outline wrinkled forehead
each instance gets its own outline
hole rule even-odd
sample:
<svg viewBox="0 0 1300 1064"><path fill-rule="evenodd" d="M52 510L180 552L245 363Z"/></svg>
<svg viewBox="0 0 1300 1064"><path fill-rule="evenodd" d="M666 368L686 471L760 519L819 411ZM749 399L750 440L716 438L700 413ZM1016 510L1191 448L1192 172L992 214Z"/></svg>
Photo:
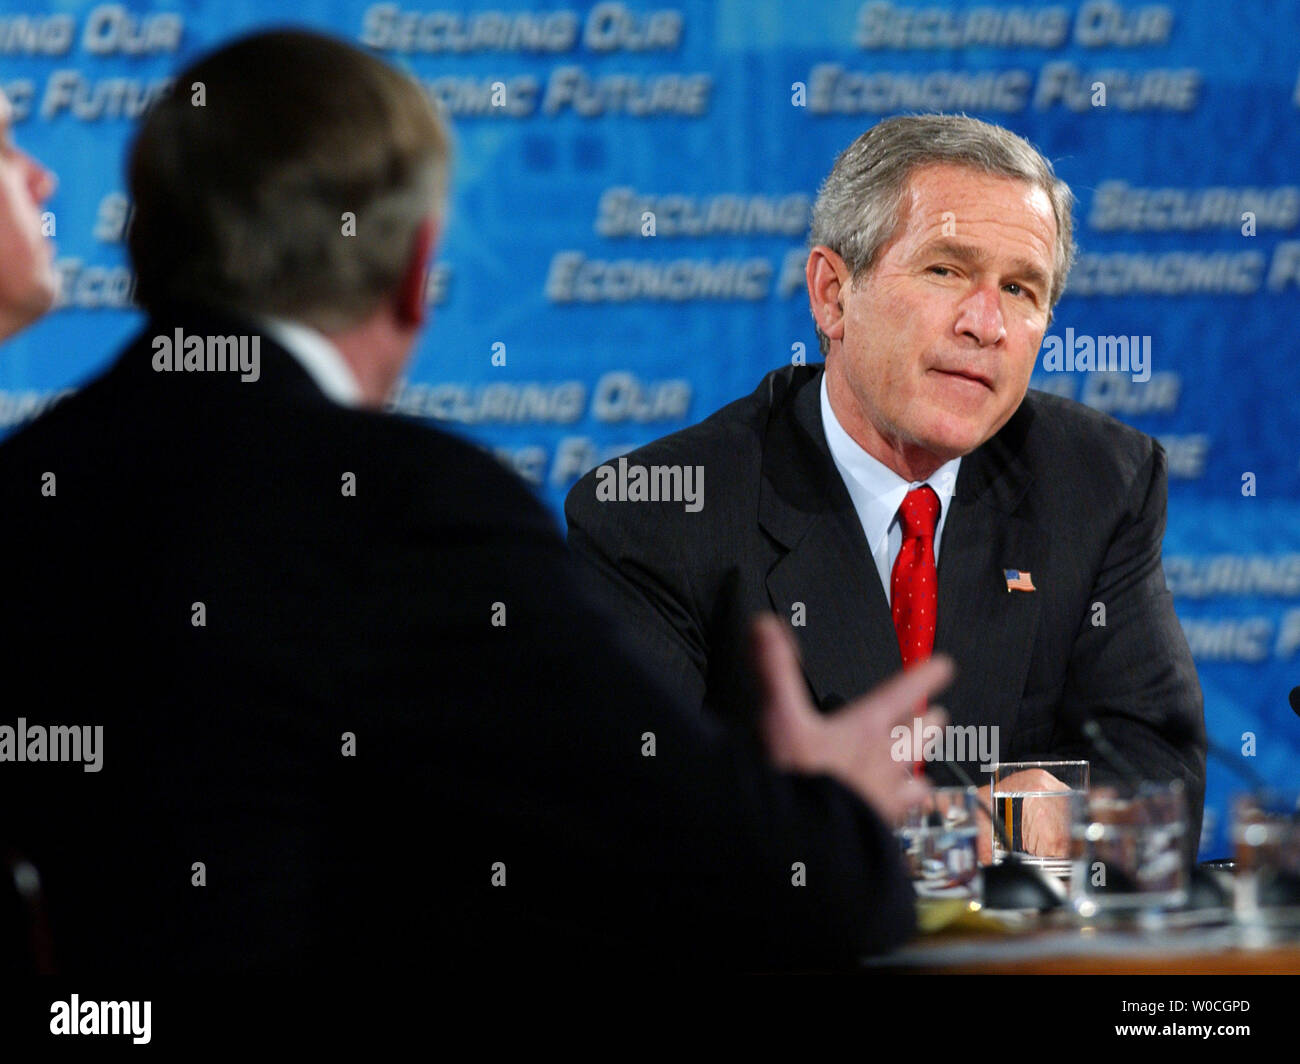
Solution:
<svg viewBox="0 0 1300 1064"><path fill-rule="evenodd" d="M917 168L908 178L894 240L909 238L918 246L947 242L951 237L1000 235L1022 246L1049 268L1055 261L1058 233L1051 197L1046 189L1022 178L988 173L977 169L943 163Z"/></svg>
<svg viewBox="0 0 1300 1064"><path fill-rule="evenodd" d="M993 202L1015 203L1016 209L1009 217L1031 224L1036 214L1045 226L1055 230L1055 219L1052 201L1047 189L1022 177L988 172L973 166L942 162L915 167L907 177L902 201L904 221L919 219L924 225L936 219L942 220L944 210L959 203L967 209L984 207L992 210Z"/></svg>

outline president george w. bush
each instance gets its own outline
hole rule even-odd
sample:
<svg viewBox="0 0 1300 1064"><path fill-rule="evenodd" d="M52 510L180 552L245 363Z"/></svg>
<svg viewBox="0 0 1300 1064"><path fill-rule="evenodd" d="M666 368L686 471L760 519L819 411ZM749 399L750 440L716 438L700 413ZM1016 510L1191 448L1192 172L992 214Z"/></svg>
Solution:
<svg viewBox="0 0 1300 1064"><path fill-rule="evenodd" d="M960 729L997 736L999 762L1091 760L1094 781L1118 782L1131 772L1086 736L1096 728L1151 780L1182 780L1189 802L1189 859L1198 840L1204 790L1206 749L1201 687L1160 563L1167 494L1166 455L1157 441L1085 406L1027 388L1041 341L1066 284L1074 251L1070 190L1036 148L1009 130L962 115L915 115L883 119L842 151L815 199L806 272L808 298L825 365L789 366L771 371L754 390L700 423L620 458L621 468L694 467L709 487L702 506L606 500L599 469L575 485L566 502L570 543L640 639L642 652L685 702L718 718L743 722L755 713L744 662L747 624L755 611L772 610L796 624L808 687L826 710L939 651L955 659L959 676L943 703ZM1015 782L1029 792L1067 789L1048 769L1030 769ZM1068 825L1060 812L1042 835L1044 853L1066 853ZM925 766L936 782L958 783L946 764ZM977 773L974 743L961 758Z"/></svg>

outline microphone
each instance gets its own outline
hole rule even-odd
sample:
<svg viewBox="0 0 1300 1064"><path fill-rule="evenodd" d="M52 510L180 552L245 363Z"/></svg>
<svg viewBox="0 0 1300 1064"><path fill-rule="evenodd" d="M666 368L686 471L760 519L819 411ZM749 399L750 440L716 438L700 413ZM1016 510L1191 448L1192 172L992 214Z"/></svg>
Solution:
<svg viewBox="0 0 1300 1064"><path fill-rule="evenodd" d="M1230 749L1215 743L1207 738L1207 753L1238 776L1248 782L1255 790L1266 794L1276 789L1244 760ZM1271 881L1260 885L1260 900L1271 905L1300 906L1300 876L1278 871L1274 875ZM1207 866L1231 872L1236 872L1236 858L1229 858L1215 861L1205 862ZM1292 689L1289 694L1289 703L1292 710L1300 717L1300 686Z"/></svg>
<svg viewBox="0 0 1300 1064"><path fill-rule="evenodd" d="M1004 827L988 805L977 797L977 801L981 809L989 819L1006 855L1001 863L983 867L983 884L984 904L991 909L1034 909L1045 911L1060 907L1064 901L1059 883L1036 868L1024 863L1020 854L1014 851L1009 837ZM968 787L978 791L978 787L961 763L944 760L935 763L944 765Z"/></svg>
<svg viewBox="0 0 1300 1064"><path fill-rule="evenodd" d="M1004 850L1010 856L1019 857L1014 851L1004 826L994 814L989 806L980 799L976 798L981 809L989 818ZM978 791L979 787L970 775L960 763L944 760L935 763L944 765L959 778L964 786Z"/></svg>
<svg viewBox="0 0 1300 1064"><path fill-rule="evenodd" d="M1089 716L1079 729L1095 750L1118 771L1127 786L1136 793L1144 781L1141 772L1109 741L1097 720Z"/></svg>
<svg viewBox="0 0 1300 1064"><path fill-rule="evenodd" d="M1255 790L1270 790L1270 784L1252 767L1234 752L1210 739L1207 734L1207 754L1242 779L1246 780Z"/></svg>
<svg viewBox="0 0 1300 1064"><path fill-rule="evenodd" d="M1198 840L1188 840L1185 844L1185 861L1190 864L1187 907L1195 910L1218 909L1229 905L1229 894L1209 871L1196 865L1195 856ZM1079 726L1079 730L1092 748L1117 772L1124 784L1134 795L1138 794L1144 782L1142 774L1133 764L1109 739L1095 718L1087 716ZM1117 869L1111 869L1112 882L1107 885L1113 890L1129 890L1136 886L1121 875L1116 881ZM1242 767L1241 771L1257 776L1252 770ZM1210 752L1216 752L1214 745L1209 743Z"/></svg>

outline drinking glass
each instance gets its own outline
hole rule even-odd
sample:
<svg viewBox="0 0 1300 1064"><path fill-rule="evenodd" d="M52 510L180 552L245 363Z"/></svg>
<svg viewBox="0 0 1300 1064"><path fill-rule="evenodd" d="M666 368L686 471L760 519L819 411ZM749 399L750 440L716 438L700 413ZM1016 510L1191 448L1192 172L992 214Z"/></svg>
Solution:
<svg viewBox="0 0 1300 1064"><path fill-rule="evenodd" d="M1155 911L1180 907L1187 902L1190 870L1186 842L1188 823L1185 789L1180 781L1143 784L1135 791L1111 786L1072 794L1072 846L1074 862L1070 885L1070 902L1077 913L1086 918L1109 912Z"/></svg>
<svg viewBox="0 0 1300 1064"><path fill-rule="evenodd" d="M896 831L905 864L919 895L927 897L979 898L982 890L977 848L979 800L976 788L949 787L935 789L924 802L909 811Z"/></svg>
<svg viewBox="0 0 1300 1064"><path fill-rule="evenodd" d="M1239 796L1233 802L1232 836L1236 866L1234 885L1234 913L1238 920L1247 923L1300 919L1300 792L1284 790L1262 790Z"/></svg>
<svg viewBox="0 0 1300 1064"><path fill-rule="evenodd" d="M1011 848L1024 863L1035 865L1061 878L1068 878L1071 872L1070 831L1073 795L1088 790L1090 763L1085 760L998 763L994 768L991 792L994 818L1004 829ZM992 851L995 865L1005 859L1007 852L997 830L992 828Z"/></svg>

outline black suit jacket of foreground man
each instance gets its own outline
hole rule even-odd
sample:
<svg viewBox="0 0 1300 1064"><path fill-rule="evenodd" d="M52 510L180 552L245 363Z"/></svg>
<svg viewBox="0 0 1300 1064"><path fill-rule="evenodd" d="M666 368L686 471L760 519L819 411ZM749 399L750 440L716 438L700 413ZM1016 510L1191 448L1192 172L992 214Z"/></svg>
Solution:
<svg viewBox="0 0 1300 1064"><path fill-rule="evenodd" d="M700 962L733 966L840 965L903 941L913 929L912 901L890 832L849 792L831 779L778 775L747 744L676 703L621 643L612 620L589 605L553 523L524 487L479 450L418 423L330 403L293 359L263 335L259 381L220 374L153 371L151 336L250 334L250 325L189 312L153 320L108 372L0 446L1 539L7 574L6 612L19 631L3 644L3 675L29 695L8 700L2 724L103 726L101 771L70 764L0 763L2 830L43 871L58 961L63 972L344 968L355 976L400 965L552 968L595 960L614 968Z"/></svg>
<svg viewBox="0 0 1300 1064"><path fill-rule="evenodd" d="M957 679L940 700L955 726L997 726L1001 761L1090 759L1094 782L1117 775L1078 734L1078 724L1090 716L1146 778L1186 780L1192 813L1190 850L1199 834L1205 779L1205 735L1199 681L1164 579L1160 556L1166 510L1165 453L1153 439L1077 403L1031 391L1001 431L962 460L938 555L938 617L934 648L956 660ZM900 669L901 659L890 609L859 520L827 447L820 411L821 366L774 370L750 396L732 403L701 423L627 455L628 466L702 466L703 507L689 513L681 502L598 501L596 470L573 487L566 504L570 546L590 564L614 605L638 634L642 655L685 701L737 719L752 711L743 633L753 612L771 609L793 622L813 698L824 708L860 695ZM1035 592L1007 591L1006 568L1030 572ZM946 769L930 766L935 782L957 783ZM977 774L975 753L963 760Z"/></svg>

